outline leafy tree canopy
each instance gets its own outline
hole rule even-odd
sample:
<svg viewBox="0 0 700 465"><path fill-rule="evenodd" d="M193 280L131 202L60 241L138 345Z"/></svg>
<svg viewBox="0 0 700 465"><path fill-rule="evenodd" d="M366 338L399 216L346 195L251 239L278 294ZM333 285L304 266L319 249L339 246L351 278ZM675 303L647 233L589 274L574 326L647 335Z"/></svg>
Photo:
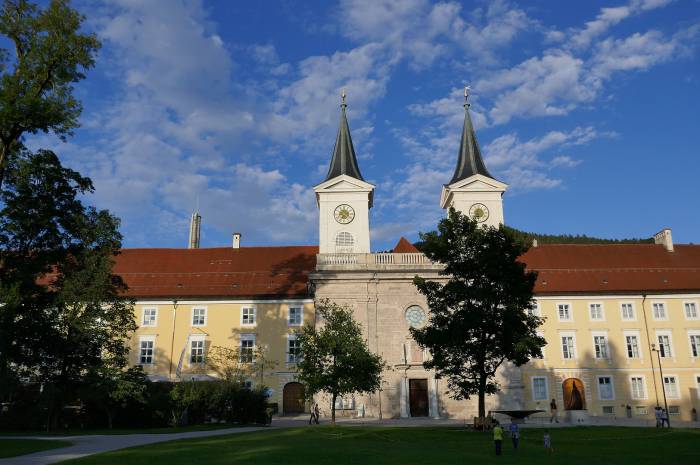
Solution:
<svg viewBox="0 0 700 465"><path fill-rule="evenodd" d="M361 326L353 319L352 310L324 299L316 308L317 317L322 321L321 327L317 328L311 324L306 325L298 336L300 347L299 355L300 359L297 364L299 380L306 386L308 396L322 391L332 395L332 422L335 423L335 404L337 397L356 392L372 392L379 389L384 362L380 356L372 353L369 349L363 336Z"/></svg>
<svg viewBox="0 0 700 465"><path fill-rule="evenodd" d="M22 137L28 133L53 132L63 139L79 126L78 119L82 109L80 101L74 97L73 84L85 78L85 72L93 66L96 52L101 45L95 35L80 32L84 17L70 7L70 0L50 0L44 9L26 0L3 0L0 10L0 33L13 45L12 49L0 49L0 187L3 181L5 169L9 158L21 148Z"/></svg>
<svg viewBox="0 0 700 465"><path fill-rule="evenodd" d="M9 162L6 181L0 193L0 285L0 371L0 386L11 385L9 381L21 378L43 384L51 409L58 411L64 394L72 391L90 375L109 365L118 369L126 366L128 353L127 340L136 327L133 315L133 302L120 295L125 286L120 278L112 274L114 258L121 246L121 236L117 228L120 221L106 211L84 206L78 197L93 191L90 180L63 166L54 153L47 151L23 152Z"/></svg>
<svg viewBox="0 0 700 465"><path fill-rule="evenodd" d="M441 274L447 278L446 282L429 281L416 275L414 282L420 292L426 297L430 311L429 322L424 328L410 330L419 345L430 350L432 357L423 364L426 368L435 370L439 376L446 378L453 397L457 399L478 395L480 416L485 416L485 395L496 393L499 387L496 377L497 370L506 360L520 366L534 356L540 356L545 341L535 333L542 320L527 311L534 307L533 292L536 274L525 270L525 265L517 260L528 248L508 229L482 226L454 209L450 209L448 218L439 221L438 230L422 234L423 251L431 260L442 263L445 267Z"/></svg>

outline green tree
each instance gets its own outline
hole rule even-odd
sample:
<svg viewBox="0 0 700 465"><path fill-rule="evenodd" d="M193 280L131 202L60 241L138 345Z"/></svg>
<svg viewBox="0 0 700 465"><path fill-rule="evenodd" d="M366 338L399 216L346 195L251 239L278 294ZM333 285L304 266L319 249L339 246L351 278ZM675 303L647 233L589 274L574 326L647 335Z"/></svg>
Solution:
<svg viewBox="0 0 700 465"><path fill-rule="evenodd" d="M529 312L534 306L533 291L537 273L526 271L525 264L518 260L528 247L516 239L508 229L483 226L451 208L448 217L439 222L437 231L421 234L424 252L431 260L444 264L444 270L439 273L448 279L444 283L432 281L416 276L414 282L420 292L426 297L430 311L429 322L425 327L411 330L412 336L421 347L429 349L432 357L423 364L427 369L434 369L439 376L446 378L453 398L464 399L476 394L478 398L478 412L480 417L485 417L485 395L497 393L499 386L495 376L502 363L508 360L519 367L534 356L540 356L545 340L535 333L543 321Z"/></svg>
<svg viewBox="0 0 700 465"><path fill-rule="evenodd" d="M363 336L360 325L353 319L352 310L324 299L316 308L316 313L323 323L320 329L311 324L307 324L298 335L300 347L298 355L300 359L297 363L298 378L305 385L308 396L322 391L332 395L332 423L335 423L335 404L337 397L352 393L372 392L379 389L384 362L380 356L372 353L369 349Z"/></svg>
<svg viewBox="0 0 700 465"><path fill-rule="evenodd" d="M112 429L116 415L121 410L141 404L145 404L148 384L148 379L140 364L126 369L117 365L106 364L97 371L92 379L88 379L83 392L85 399L93 401L104 413L107 419L108 428Z"/></svg>
<svg viewBox="0 0 700 465"><path fill-rule="evenodd" d="M0 383L22 377L42 384L49 409L48 427L54 426L66 397L74 395L87 377L103 368L107 362L118 369L126 366L128 353L127 341L136 326L133 315L133 301L122 296L125 286L121 279L112 273L114 258L121 246L121 236L117 229L120 222L106 211L84 206L79 197L92 191L92 182L73 170L63 167L55 154L48 151L33 153L23 151L9 163L4 186L0 193L0 270L0 357Z"/></svg>
<svg viewBox="0 0 700 465"><path fill-rule="evenodd" d="M13 46L11 50L0 49L0 188L4 178L4 172L11 157L21 151L23 135L41 132L52 132L64 140L79 126L78 119L82 109L81 102L74 97L73 84L85 78L85 72L94 65L95 54L101 45L95 35L80 32L84 17L71 7L69 0L51 0L43 9L26 0L3 0L0 12L0 32Z"/></svg>

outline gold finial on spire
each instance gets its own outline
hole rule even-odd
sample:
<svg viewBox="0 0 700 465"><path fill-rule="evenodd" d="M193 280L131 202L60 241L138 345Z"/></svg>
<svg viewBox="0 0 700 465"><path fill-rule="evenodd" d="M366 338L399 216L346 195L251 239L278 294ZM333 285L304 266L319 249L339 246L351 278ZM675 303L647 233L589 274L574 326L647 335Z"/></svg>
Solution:
<svg viewBox="0 0 700 465"><path fill-rule="evenodd" d="M469 108L470 106L468 99L470 95L471 86L465 86L464 91L465 102L464 104L465 108Z"/></svg>
<svg viewBox="0 0 700 465"><path fill-rule="evenodd" d="M346 100L346 96L347 96L345 88L343 87L341 91L341 107L343 107L343 108L347 107Z"/></svg>

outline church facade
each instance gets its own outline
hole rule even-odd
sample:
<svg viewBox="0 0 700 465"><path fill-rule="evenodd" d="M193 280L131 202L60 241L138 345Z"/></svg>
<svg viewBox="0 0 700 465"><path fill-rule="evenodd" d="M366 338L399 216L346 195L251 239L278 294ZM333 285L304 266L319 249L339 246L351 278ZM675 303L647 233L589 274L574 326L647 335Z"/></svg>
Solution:
<svg viewBox="0 0 700 465"><path fill-rule="evenodd" d="M138 330L132 341L132 364L142 364L153 380L209 379L215 376L204 367L207 353L214 345L240 349L245 362L255 363L247 354L262 346L275 365L249 381L270 387L271 401L278 403L281 414L302 413L306 407L295 375L296 333L303 324L316 324L314 305L325 298L350 307L362 327L369 347L387 362L379 392L338 399L336 406L343 415L391 418L423 417L468 419L476 415L476 399L453 401L444 382L422 366L428 355L411 338L409 328L427 324L429 308L411 281L415 275L438 281L440 268L402 237L391 253L371 253L369 212L373 204L375 186L363 179L357 162L343 101L339 130L326 179L314 187L319 211L319 246L297 247L240 247L241 237L235 235L231 248L127 249L118 257L115 272L123 276L135 301ZM546 318L540 330L547 342L542 358L520 367L505 365L498 374L501 392L487 399L487 410L547 409L554 398L564 419L574 422L588 422L593 416L652 420L655 406L668 404L671 420L695 421L700 405L700 246L673 244L670 229L656 234L654 244L534 245L522 258L529 269L537 271L536 312ZM455 173L436 198L444 209L452 207L491 227L504 223L503 194L508 186L491 175L484 163L469 112L467 103ZM320 395L322 410L330 411L330 400Z"/></svg>

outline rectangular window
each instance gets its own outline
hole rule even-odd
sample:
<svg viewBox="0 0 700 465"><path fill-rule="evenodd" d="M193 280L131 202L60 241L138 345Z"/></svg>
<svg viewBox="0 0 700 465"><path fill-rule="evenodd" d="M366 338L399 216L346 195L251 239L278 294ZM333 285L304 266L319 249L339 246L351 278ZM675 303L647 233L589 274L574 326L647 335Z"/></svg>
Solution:
<svg viewBox="0 0 700 465"><path fill-rule="evenodd" d="M693 334L689 336L691 349L691 353L692 357L699 357L700 355L700 334Z"/></svg>
<svg viewBox="0 0 700 465"><path fill-rule="evenodd" d="M193 308L192 313L192 326L206 326L206 308Z"/></svg>
<svg viewBox="0 0 700 465"><path fill-rule="evenodd" d="M631 395L633 399L646 399L646 391L645 387L644 378L640 376L630 378L631 391Z"/></svg>
<svg viewBox="0 0 700 465"><path fill-rule="evenodd" d="M648 414L648 410L646 406L636 406L635 409L635 414L638 415L646 415Z"/></svg>
<svg viewBox="0 0 700 465"><path fill-rule="evenodd" d="M656 320L664 320L667 318L666 313L666 311L664 303L654 303L652 304L653 312L653 318Z"/></svg>
<svg viewBox="0 0 700 465"><path fill-rule="evenodd" d="M622 319L625 320L635 320L634 308L632 303L622 303L621 305L621 309Z"/></svg>
<svg viewBox="0 0 700 465"><path fill-rule="evenodd" d="M608 351L607 336L594 336L595 357L598 359L608 359Z"/></svg>
<svg viewBox="0 0 700 465"><path fill-rule="evenodd" d="M693 320L698 319L698 313L697 306L695 302L685 302L684 305L686 319Z"/></svg>
<svg viewBox="0 0 700 465"><path fill-rule="evenodd" d="M614 391L613 387L612 378L608 376L598 376L598 391L600 400L614 400Z"/></svg>
<svg viewBox="0 0 700 465"><path fill-rule="evenodd" d="M680 415L680 407L671 405L670 407L669 405L668 411L669 415Z"/></svg>
<svg viewBox="0 0 700 465"><path fill-rule="evenodd" d="M602 409L602 413L605 415L613 415L615 414L615 410L614 406L603 406Z"/></svg>
<svg viewBox="0 0 700 465"><path fill-rule="evenodd" d="M202 337L197 339L192 339L190 345L190 364L202 364L204 361L204 357L205 341Z"/></svg>
<svg viewBox="0 0 700 465"><path fill-rule="evenodd" d="M672 353L670 337L669 335L662 334L658 334L657 337L658 339L659 349L658 349L661 357L664 358L672 357Z"/></svg>
<svg viewBox="0 0 700 465"><path fill-rule="evenodd" d="M664 376L663 379L666 395L670 398L680 398L679 390L676 376Z"/></svg>
<svg viewBox="0 0 700 465"><path fill-rule="evenodd" d="M594 303L589 305L590 317L590 319L596 321L600 321L604 320L604 317L602 304L596 303Z"/></svg>
<svg viewBox="0 0 700 465"><path fill-rule="evenodd" d="M153 327L157 325L157 308L144 308L142 318L142 326L146 326Z"/></svg>
<svg viewBox="0 0 700 465"><path fill-rule="evenodd" d="M698 398L700 399L700 375L696 375L695 377L696 385L696 393Z"/></svg>
<svg viewBox="0 0 700 465"><path fill-rule="evenodd" d="M533 359L541 360L545 358L545 352L546 342L545 345L541 347L541 351L542 355L541 357L533 357ZM538 331L536 332L537 336L542 337L544 340L544 334L542 331Z"/></svg>
<svg viewBox="0 0 700 465"><path fill-rule="evenodd" d="M287 363L297 363L298 359L298 355L299 347L298 342L295 335L289 335L287 342Z"/></svg>
<svg viewBox="0 0 700 465"><path fill-rule="evenodd" d="M542 401L548 399L547 385L545 377L533 377L532 379L533 399L536 401Z"/></svg>
<svg viewBox="0 0 700 465"><path fill-rule="evenodd" d="M139 357L139 363L142 365L148 365L153 364L154 346L154 338L141 338L139 345L140 350Z"/></svg>
<svg viewBox="0 0 700 465"><path fill-rule="evenodd" d="M570 305L568 304L558 304L558 312L559 320L566 321L572 320L571 319L571 312Z"/></svg>
<svg viewBox="0 0 700 465"><path fill-rule="evenodd" d="M256 308L244 307L241 311L241 325L256 325Z"/></svg>
<svg viewBox="0 0 700 465"><path fill-rule="evenodd" d="M574 340L573 336L561 336L562 346L562 354L564 359L575 359L575 349Z"/></svg>
<svg viewBox="0 0 700 465"><path fill-rule="evenodd" d="M539 316L537 317L541 316L541 314L538 301L537 303L536 301L533 306L533 307L527 309L527 313L530 315Z"/></svg>
<svg viewBox="0 0 700 465"><path fill-rule="evenodd" d="M300 326L302 323L302 307L290 307L289 309L288 326Z"/></svg>
<svg viewBox="0 0 700 465"><path fill-rule="evenodd" d="M635 335L626 335L625 338L626 339L627 355L628 358L639 358L639 350L638 337Z"/></svg>
<svg viewBox="0 0 700 465"><path fill-rule="evenodd" d="M241 335L240 346L240 357L239 359L241 363L254 363L255 341L255 335Z"/></svg>

